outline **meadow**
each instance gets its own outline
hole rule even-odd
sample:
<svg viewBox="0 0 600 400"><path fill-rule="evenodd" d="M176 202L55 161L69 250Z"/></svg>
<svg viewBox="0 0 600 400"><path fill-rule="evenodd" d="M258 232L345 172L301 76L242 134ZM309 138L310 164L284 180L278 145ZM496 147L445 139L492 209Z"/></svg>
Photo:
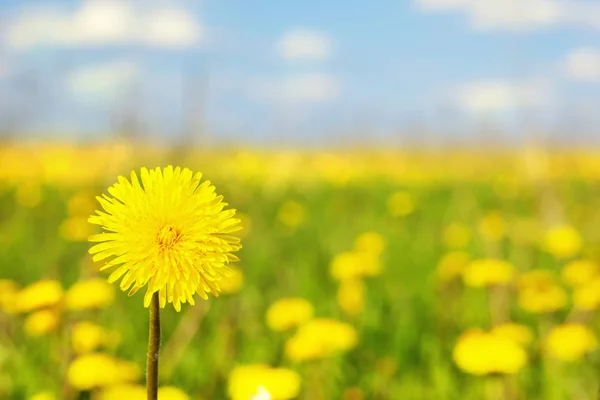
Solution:
<svg viewBox="0 0 600 400"><path fill-rule="evenodd" d="M0 148L0 399L62 400L145 399L144 374L148 329L148 310L143 307L143 292L129 297L90 259L88 237L98 231L87 219L99 206L95 199L121 176L141 168L172 165L203 172L242 220L240 262L234 264L238 272L222 284L223 294L175 311L171 305L162 310L161 399L307 400L492 399L596 400L600 370L598 346L600 293L600 151L529 148L507 150L467 149L392 151L369 149L320 150L236 149L162 149L124 141L86 146L61 143L33 144L3 144Z"/></svg>

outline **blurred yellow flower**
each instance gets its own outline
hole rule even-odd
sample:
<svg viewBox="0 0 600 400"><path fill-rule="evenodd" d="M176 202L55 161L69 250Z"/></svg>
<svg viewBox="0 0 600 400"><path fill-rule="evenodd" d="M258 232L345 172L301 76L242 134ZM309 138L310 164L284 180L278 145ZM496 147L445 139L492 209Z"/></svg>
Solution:
<svg viewBox="0 0 600 400"><path fill-rule="evenodd" d="M476 375L499 374L514 374L521 370L527 363L527 355L523 348L516 342L512 339L498 334L484 332L482 329L470 329L462 334L458 339L453 350L453 360L460 369L468 373Z"/></svg>
<svg viewBox="0 0 600 400"><path fill-rule="evenodd" d="M28 400L56 400L56 396L51 392L47 391L43 392L42 392L32 395L34 396L29 397Z"/></svg>
<svg viewBox="0 0 600 400"><path fill-rule="evenodd" d="M139 378L141 371L138 366L132 363L120 360L106 354L98 353L92 353L83 355L73 360L69 366L67 373L68 380L72 387L78 390L87 390L136 381Z"/></svg>
<svg viewBox="0 0 600 400"><path fill-rule="evenodd" d="M65 294L65 304L68 309L75 310L82 310L103 308L109 305L114 301L115 291L113 286L109 284L106 280L97 278L98 279L90 279L76 282Z"/></svg>
<svg viewBox="0 0 600 400"><path fill-rule="evenodd" d="M443 256L438 263L437 268L437 274L441 281L449 281L461 276L465 268L468 264L471 258L467 252L461 251L451 251L443 255Z"/></svg>
<svg viewBox="0 0 600 400"><path fill-rule="evenodd" d="M362 312L364 308L365 296L365 285L363 281L358 279L353 279L349 280L345 280L340 283L337 294L337 300L340 307L348 316L353 317Z"/></svg>
<svg viewBox="0 0 600 400"><path fill-rule="evenodd" d="M545 340L545 348L548 354L563 361L575 361L597 348L597 341L592 331L584 325L575 323L567 323L555 327L550 331Z"/></svg>
<svg viewBox="0 0 600 400"><path fill-rule="evenodd" d="M59 227L59 233L61 237L68 241L86 241L90 235L92 235L95 231L94 227L87 222L87 217L75 216L77 217L70 217L64 220Z"/></svg>
<svg viewBox="0 0 600 400"><path fill-rule="evenodd" d="M280 207L277 216L280 222L289 227L294 228L298 226L304 222L306 218L307 213L305 207L300 203L296 201L292 200L286 200Z"/></svg>
<svg viewBox="0 0 600 400"><path fill-rule="evenodd" d="M273 303L268 309L266 315L267 324L273 331L284 331L297 326L311 319L314 314L314 308L310 302L302 298L284 298Z"/></svg>
<svg viewBox="0 0 600 400"><path fill-rule="evenodd" d="M327 318L317 318L309 321L305 324L299 327L298 331L286 342L285 351L287 357L293 361L303 361L320 358L328 357L353 348L357 344L358 338L357 332L351 325Z"/></svg>
<svg viewBox="0 0 600 400"><path fill-rule="evenodd" d="M406 216L410 214L414 211L415 207L415 202L412 195L408 192L404 191L397 191L388 197L387 202L387 207L389 214L395 217L402 217Z"/></svg>
<svg viewBox="0 0 600 400"><path fill-rule="evenodd" d="M575 287L573 294L573 303L575 308L582 310L592 310L600 308L600 276L598 276L585 283L579 284Z"/></svg>
<svg viewBox="0 0 600 400"><path fill-rule="evenodd" d="M71 336L72 347L75 353L80 354L89 353L95 351L100 347L105 345L110 346L117 344L120 339L120 334L116 331L111 331L91 322L85 321L81 321L73 325Z"/></svg>
<svg viewBox="0 0 600 400"><path fill-rule="evenodd" d="M373 276L378 275L381 271L381 264L379 258L379 256L371 253L352 251L338 253L331 262L330 267L331 276L338 281L360 278L366 276Z"/></svg>
<svg viewBox="0 0 600 400"><path fill-rule="evenodd" d="M8 313L12 313L14 309L14 305L16 296L19 291L19 287L17 283L11 280L0 279L0 311Z"/></svg>
<svg viewBox="0 0 600 400"><path fill-rule="evenodd" d="M258 364L238 366L231 371L228 382L228 395L233 400L251 400L261 390L268 393L271 400L283 400L292 399L298 396L300 390L301 380L300 376L294 371L283 368L272 368L266 365Z"/></svg>
<svg viewBox="0 0 600 400"><path fill-rule="evenodd" d="M232 266L233 267L229 267L232 271L232 276L223 277L219 282L219 286L222 294L231 294L235 293L239 291L243 285L244 281L244 275L242 270L236 267Z"/></svg>
<svg viewBox="0 0 600 400"><path fill-rule="evenodd" d="M567 259L576 256L580 251L582 247L582 239L578 231L574 227L566 225L560 225L552 228L546 232L543 245L546 251L547 251L555 257L559 259Z"/></svg>
<svg viewBox="0 0 600 400"><path fill-rule="evenodd" d="M501 240L504 236L506 231L506 224L504 219L501 213L496 211L486 213L483 217L479 222L479 231L482 236L486 239L493 241L497 241Z"/></svg>
<svg viewBox="0 0 600 400"><path fill-rule="evenodd" d="M55 331L57 329L59 322L59 316L57 312L53 310L40 310L29 315L25 320L24 325L24 329L27 335L33 337L43 336Z"/></svg>
<svg viewBox="0 0 600 400"><path fill-rule="evenodd" d="M521 289L532 287L545 286L550 286L556 284L556 275L553 271L544 269L535 269L519 274L517 281L517 286Z"/></svg>
<svg viewBox="0 0 600 400"><path fill-rule="evenodd" d="M447 247L454 248L462 248L466 247L469 243L471 238L471 233L468 227L459 223L454 222L446 227L443 233L443 239L444 243Z"/></svg>
<svg viewBox="0 0 600 400"><path fill-rule="evenodd" d="M474 287L484 287L496 285L504 285L510 283L512 280L514 272L514 268L509 262L498 259L477 259L470 262L463 270L463 280L466 285Z"/></svg>
<svg viewBox="0 0 600 400"><path fill-rule="evenodd" d="M587 283L594 278L600 276L600 269L597 263L591 260L581 259L583 260L575 260L570 262L563 267L561 275L564 282L572 286L576 286Z"/></svg>
<svg viewBox="0 0 600 400"><path fill-rule="evenodd" d="M20 290L16 295L14 306L14 310L18 312L30 312L42 308L54 306L60 302L63 296L63 290L60 282L53 280L40 280Z"/></svg>
<svg viewBox="0 0 600 400"><path fill-rule="evenodd" d="M385 248L386 244L385 240L382 235L376 232L370 231L369 232L365 232L357 236L354 242L354 247L357 252L362 253L371 254L377 256L381 254Z"/></svg>
<svg viewBox="0 0 600 400"><path fill-rule="evenodd" d="M197 294L207 300L209 292L216 295L220 292L218 282L222 276L230 275L226 264L239 259L232 254L241 248L240 238L228 235L241 229L239 219L234 218L235 209L224 210L223 197L217 195L209 180L201 183L201 173L194 174L189 169L170 166L164 169L158 168L149 171L143 167L141 171L141 184L134 170L131 174L131 182L120 176L117 183L108 189L111 196L96 197L104 209L89 218L90 223L102 226L106 232L91 236L88 240L98 243L89 250L95 262L113 257L100 270L117 267L108 279L112 283L122 278L120 288L131 295L147 285L144 307L149 307L153 293L158 292L162 309L170 302L179 312L183 303L195 304L193 296Z"/></svg>
<svg viewBox="0 0 600 400"><path fill-rule="evenodd" d="M518 280L518 303L520 307L529 312L536 313L553 312L566 306L568 302L568 297L566 291L556 283L555 275L550 270L532 270L521 275Z"/></svg>
<svg viewBox="0 0 600 400"><path fill-rule="evenodd" d="M501 324L493 327L490 333L505 337L512 340L518 344L524 346L532 342L533 338L533 334L530 328L526 326L520 324L514 323L507 323Z"/></svg>

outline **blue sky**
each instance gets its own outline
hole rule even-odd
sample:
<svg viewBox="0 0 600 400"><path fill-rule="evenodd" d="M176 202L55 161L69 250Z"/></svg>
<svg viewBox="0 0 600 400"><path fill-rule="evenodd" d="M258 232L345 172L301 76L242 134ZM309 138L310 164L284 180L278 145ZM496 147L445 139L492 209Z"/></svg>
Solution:
<svg viewBox="0 0 600 400"><path fill-rule="evenodd" d="M135 104L145 134L175 138L182 130L185 110L192 110L194 123L201 123L212 137L246 141L299 140L319 142L361 135L384 139L393 136L413 137L427 131L430 135L459 140L493 124L507 136L519 137L523 134L522 115L545 131L555 130L572 120L578 125L568 135L590 136L594 125L600 121L595 111L600 105L600 2L585 0L330 0L277 1L273 0L137 1L96 0L43 2L0 0L0 91L0 108L14 116L18 108L26 122L17 124L22 135L47 137L56 136L100 137L112 130L114 117ZM33 84L34 89L24 89L24 80ZM191 107L184 98L201 104Z"/></svg>

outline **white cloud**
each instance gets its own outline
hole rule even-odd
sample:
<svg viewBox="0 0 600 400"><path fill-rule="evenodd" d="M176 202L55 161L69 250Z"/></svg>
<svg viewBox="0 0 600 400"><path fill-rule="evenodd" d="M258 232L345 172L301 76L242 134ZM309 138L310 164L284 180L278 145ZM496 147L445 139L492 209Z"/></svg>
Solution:
<svg viewBox="0 0 600 400"><path fill-rule="evenodd" d="M103 64L95 65L78 69L70 73L67 79L67 85L71 93L80 96L99 98L111 97L119 94L120 91L126 90L131 83L135 81L139 73L136 64L128 60L117 60Z"/></svg>
<svg viewBox="0 0 600 400"><path fill-rule="evenodd" d="M134 2L111 0L86 0L72 12L50 8L25 9L8 22L5 34L7 45L12 48L21 49L39 45L83 46L118 44L139 44L160 47L180 47L189 46L199 42L203 32L197 20L184 9L175 7L152 9L146 7L134 7Z"/></svg>
<svg viewBox="0 0 600 400"><path fill-rule="evenodd" d="M304 59L311 60L323 60L329 58L332 52L332 40L324 33L308 30L297 29L286 32L279 41L277 45L278 51L282 58L288 60L300 60Z"/></svg>
<svg viewBox="0 0 600 400"><path fill-rule="evenodd" d="M552 100L552 94L550 88L546 85L534 82L532 83L525 83L498 81L480 81L466 84L458 88L454 96L454 100L461 110L471 113L484 113L488 112L512 110L521 108L538 107L547 105Z"/></svg>
<svg viewBox="0 0 600 400"><path fill-rule="evenodd" d="M600 51L590 48L579 48L570 52L567 56L564 64L566 75L575 80L596 82L600 82Z"/></svg>
<svg viewBox="0 0 600 400"><path fill-rule="evenodd" d="M278 102L299 103L310 103L327 102L335 100L339 96L340 90L340 85L338 79L333 75L321 73L308 73L287 76L282 78L277 78L261 79L251 82L250 87L250 91L253 96L263 100Z"/></svg>
<svg viewBox="0 0 600 400"><path fill-rule="evenodd" d="M423 12L445 12L452 11L465 14L468 18L472 27L482 30L505 30L520 31L560 25L582 26L600 29L600 3L566 0L414 0L417 7Z"/></svg>

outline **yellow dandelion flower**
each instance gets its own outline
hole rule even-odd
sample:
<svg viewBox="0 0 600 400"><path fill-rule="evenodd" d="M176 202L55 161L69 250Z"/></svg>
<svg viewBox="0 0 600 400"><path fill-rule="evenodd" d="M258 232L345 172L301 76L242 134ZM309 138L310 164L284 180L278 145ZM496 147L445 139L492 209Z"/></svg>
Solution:
<svg viewBox="0 0 600 400"><path fill-rule="evenodd" d="M30 312L42 308L54 306L60 302L63 296L63 290L61 285L58 281L52 280L40 280L20 290L16 295L14 306L14 310L18 312Z"/></svg>
<svg viewBox="0 0 600 400"><path fill-rule="evenodd" d="M292 200L288 200L283 203L279 209L277 217L283 224L289 227L294 228L298 226L304 222L306 218L307 213L305 207L300 203L296 201Z"/></svg>
<svg viewBox="0 0 600 400"><path fill-rule="evenodd" d="M358 336L356 331L352 325L344 323L328 318L319 318L312 320L301 326L295 334L286 342L285 351L287 357L293 361L302 361L333 356L338 353L352 349L358 343Z"/></svg>
<svg viewBox="0 0 600 400"><path fill-rule="evenodd" d="M387 202L387 207L389 214L395 217L403 217L409 215L414 212L415 206L415 202L411 194L405 191L397 191L388 197Z"/></svg>
<svg viewBox="0 0 600 400"><path fill-rule="evenodd" d="M310 302L301 298L284 298L273 303L268 309L266 315L267 324L273 331L284 331L297 326L311 319L314 314L314 308Z"/></svg>
<svg viewBox="0 0 600 400"><path fill-rule="evenodd" d="M359 278L366 276L377 276L381 271L381 264L378 255L370 253L354 251L338 253L332 260L330 266L330 272L332 277L337 280L340 281Z"/></svg>
<svg viewBox="0 0 600 400"><path fill-rule="evenodd" d="M514 272L514 268L509 262L498 259L477 259L468 264L463 271L463 280L466 285L474 287L484 287L496 285L504 285L510 283L512 280Z"/></svg>
<svg viewBox="0 0 600 400"><path fill-rule="evenodd" d="M29 315L25 320L24 325L24 329L27 335L34 337L43 336L55 331L57 329L59 322L59 316L57 312L53 310L40 310Z"/></svg>
<svg viewBox="0 0 600 400"><path fill-rule="evenodd" d="M372 254L378 256L382 253L385 248L386 242L382 235L376 232L371 231L365 232L356 237L354 242L354 246L355 250L361 253Z"/></svg>
<svg viewBox="0 0 600 400"><path fill-rule="evenodd" d="M362 312L364 308L365 296L365 285L363 281L358 279L351 280L342 281L337 293L337 301L342 310L350 317L354 317Z"/></svg>
<svg viewBox="0 0 600 400"><path fill-rule="evenodd" d="M468 264L471 258L469 254L463 251L452 251L447 253L442 257L438 263L437 268L437 274L441 281L449 281L458 277L461 276L465 268Z"/></svg>
<svg viewBox="0 0 600 400"><path fill-rule="evenodd" d="M235 293L239 291L243 285L244 281L244 276L243 271L236 267L229 267L232 271L232 276L223 277L219 283L220 288L222 294L231 294Z"/></svg>
<svg viewBox="0 0 600 400"><path fill-rule="evenodd" d="M547 231L543 244L545 249L556 258L561 259L567 259L577 255L580 251L582 247L582 239L580 234L574 227L566 225L559 225L561 226L556 226Z"/></svg>
<svg viewBox="0 0 600 400"><path fill-rule="evenodd" d="M519 274L517 281L517 286L521 289L531 287L548 286L556 284L556 276L554 272L550 270L540 269L535 269Z"/></svg>
<svg viewBox="0 0 600 400"><path fill-rule="evenodd" d="M566 291L556 283L556 279L554 273L548 270L532 270L521 275L518 280L518 303L521 308L529 312L538 313L553 312L566 306L568 302L568 297Z"/></svg>
<svg viewBox="0 0 600 400"><path fill-rule="evenodd" d="M597 341L592 331L584 325L575 323L569 323L554 327L548 334L545 340L545 349L548 354L563 361L574 361L580 359L586 354L597 348Z"/></svg>
<svg viewBox="0 0 600 400"><path fill-rule="evenodd" d="M139 378L141 371L137 365L124 361L115 358L106 354L98 353L91 353L79 357L72 361L68 368L67 374L67 378L72 387L78 390L87 390L125 383L134 382Z"/></svg>
<svg viewBox="0 0 600 400"><path fill-rule="evenodd" d="M475 375L500 374L514 374L521 370L527 362L527 355L523 348L513 340L504 336L497 334L485 332L479 329L470 329L462 334L458 339L453 350L453 360L460 369L468 373Z"/></svg>
<svg viewBox="0 0 600 400"><path fill-rule="evenodd" d="M233 400L246 400L254 398L259 392L267 392L272 400L286 400L294 398L298 396L301 384L301 379L298 373L289 369L281 368L272 368L266 365L260 364L236 366L230 374L228 381L228 391L229 397Z"/></svg>
<svg viewBox="0 0 600 400"><path fill-rule="evenodd" d="M512 340L518 344L524 346L531 343L533 339L533 334L530 328L526 326L519 324L510 322L494 326L490 332L498 335Z"/></svg>
<svg viewBox="0 0 600 400"><path fill-rule="evenodd" d="M65 304L68 309L75 310L100 309L112 304L114 297L114 287L105 280L103 279L91 279L77 282L65 293Z"/></svg>
<svg viewBox="0 0 600 400"><path fill-rule="evenodd" d="M600 308L600 276L597 276L584 284L580 284L575 287L573 294L573 303L575 308L583 310L592 310Z"/></svg>
<svg viewBox="0 0 600 400"><path fill-rule="evenodd" d="M600 268L596 262L589 260L581 259L583 260L574 260L564 266L562 270L561 276L564 282L575 287L588 282L594 278L600 276Z"/></svg>
<svg viewBox="0 0 600 400"><path fill-rule="evenodd" d="M117 268L108 278L111 283L121 278L120 288L131 295L147 284L144 306L149 307L153 293L158 292L161 309L169 302L179 312L183 303L195 304L194 293L207 300L209 292L218 295L219 291L218 281L229 274L228 263L239 259L232 253L242 248L239 238L227 234L240 230L240 221L234 217L235 209L224 210L223 197L217 195L209 180L201 183L201 174L185 169L169 167L163 169L141 170L141 183L134 170L131 174L131 182L122 176L108 191L112 197L105 195L97 198L104 210L89 218L89 222L103 227L106 232L91 236L88 240L98 243L90 249L94 262L114 257L100 269Z"/></svg>
<svg viewBox="0 0 600 400"><path fill-rule="evenodd" d="M0 279L0 311L8 313L12 313L14 309L14 304L16 296L19 291L19 287L17 283L11 280Z"/></svg>
<svg viewBox="0 0 600 400"><path fill-rule="evenodd" d="M90 353L105 345L110 346L117 344L120 339L120 334L116 331L112 331L91 322L86 321L82 321L73 325L71 336L72 347L75 353L79 354Z"/></svg>
<svg viewBox="0 0 600 400"><path fill-rule="evenodd" d="M493 241L499 241L504 237L506 229L506 225L505 221L500 212L489 212L480 220L479 225L479 231L484 238Z"/></svg>
<svg viewBox="0 0 600 400"><path fill-rule="evenodd" d="M446 227L443 233L443 239L444 243L447 247L454 248L462 248L466 247L469 243L471 238L471 233L468 227L459 223L453 223Z"/></svg>

